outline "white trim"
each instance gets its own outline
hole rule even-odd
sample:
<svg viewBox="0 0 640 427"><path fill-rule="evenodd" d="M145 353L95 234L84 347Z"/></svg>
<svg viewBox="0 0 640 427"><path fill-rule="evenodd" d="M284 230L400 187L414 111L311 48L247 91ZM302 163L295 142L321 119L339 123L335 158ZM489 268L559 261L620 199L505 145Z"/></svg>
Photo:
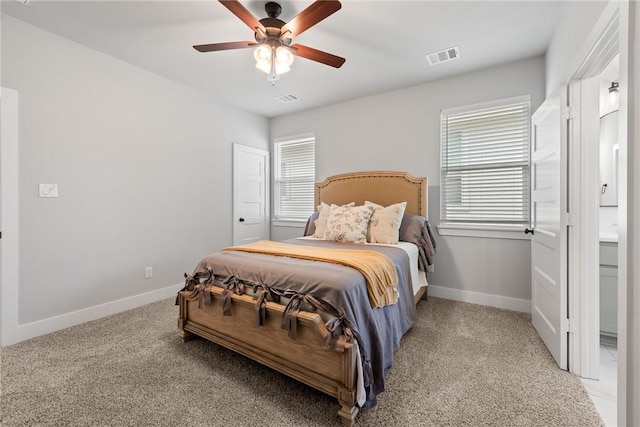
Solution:
<svg viewBox="0 0 640 427"><path fill-rule="evenodd" d="M506 105L524 103L530 103L530 94L517 96L508 98L497 99L490 101L450 108L441 110L441 116L446 115L456 114L492 108Z"/></svg>
<svg viewBox="0 0 640 427"><path fill-rule="evenodd" d="M3 235L1 241L2 267L2 276L0 280L1 321L2 329L0 333L0 346L6 346L18 342L19 296L18 288L19 280L19 190L18 182L19 176L19 166L18 91L2 87L0 91L1 111L0 145L1 171L1 198L2 211L0 216Z"/></svg>
<svg viewBox="0 0 640 427"><path fill-rule="evenodd" d="M619 180L623 185L619 187L619 201L618 292L618 414L617 423L621 425L636 426L640 425L640 370L637 365L640 358L640 264L640 186L640 170L637 165L640 164L640 125L638 121L640 92L640 4L636 1L614 2L620 4L620 88L620 126L619 135L625 135L620 139L619 164Z"/></svg>
<svg viewBox="0 0 640 427"><path fill-rule="evenodd" d="M567 178L567 185L570 190L567 195L567 215L573 219L573 223L567 230L568 243L567 250L567 303L569 308L566 315L571 325L578 326L584 326L586 317L582 315L583 309L586 305L585 296L589 296L589 292L584 292L579 285L583 277L587 283L597 283L597 271L595 277L583 276L584 259L589 252L581 243L585 224L581 206L583 187L581 180L581 173L584 169L584 162L583 155L588 154L588 150L582 151L582 106L582 82L573 80L568 85L566 115L564 111L562 123L568 127L567 144L567 159L568 163ZM579 327L579 331L569 330L567 346L568 363L567 370L578 375L582 375L584 358L592 355L587 351L583 352L586 343L594 342L586 336L587 328ZM595 366L584 365L596 370L587 378L597 378L599 366L599 352L595 356ZM593 235L597 237L598 233L597 223ZM597 268L597 258L593 268ZM594 189L598 188L599 184L595 184ZM596 123L599 127L599 117Z"/></svg>
<svg viewBox="0 0 640 427"><path fill-rule="evenodd" d="M599 76L594 76L572 83L578 86L572 104L579 107L577 117L572 125L573 132L572 145L571 168L574 172L570 186L574 189L572 193L571 210L577 220L572 234L569 289L570 295L571 318L578 326L578 333L570 337L571 372L586 378L598 379L600 366L600 333L599 316L591 313L600 313L599 268L599 231L599 185L599 150L600 140L599 97Z"/></svg>
<svg viewBox="0 0 640 427"><path fill-rule="evenodd" d="M620 2L614 1L609 1L575 57L573 66L567 68L566 79L573 79L593 76L600 73L615 55L615 47L620 45L614 41L619 38L619 26Z"/></svg>
<svg viewBox="0 0 640 427"><path fill-rule="evenodd" d="M571 126L572 135L570 163L573 174L570 178L571 195L570 210L576 220L571 234L568 290L571 320L578 325L577 332L570 335L569 343L570 371L585 378L599 379L599 362L600 330L599 315L600 309L599 286L599 188L599 100L599 75L618 52L619 40L619 6L610 3L605 9L580 50L583 54L576 56L580 63L573 68L571 101L572 111L575 111Z"/></svg>
<svg viewBox="0 0 640 427"><path fill-rule="evenodd" d="M304 229L304 228L306 224L307 220L297 220L277 219L273 219L272 221L272 225L274 226L283 227L300 228Z"/></svg>
<svg viewBox="0 0 640 427"><path fill-rule="evenodd" d="M303 142L308 142L315 141L316 137L314 132L305 133L288 136L282 137L274 138L274 144L284 142L292 143Z"/></svg>
<svg viewBox="0 0 640 427"><path fill-rule="evenodd" d="M496 295L482 293L434 285L430 284L427 289L428 296L487 306L503 309L528 313L531 313L531 300L527 300Z"/></svg>
<svg viewBox="0 0 640 427"><path fill-rule="evenodd" d="M617 26L619 32L620 76L619 80L620 94L619 154L618 223L618 324L617 425L640 425L640 406L636 404L640 399L640 369L633 369L634 364L640 357L640 342L637 332L640 328L640 292L637 292L640 266L637 262L640 243L640 229L637 225L640 217L640 187L635 183L640 182L638 168L631 166L640 163L640 154L638 134L638 99L640 99L640 82L638 78L640 66L639 39L640 8L638 2L625 0L618 2L609 2L576 57L580 63L567 71L577 70L573 78L587 77L587 70L598 68L591 65L599 62L593 59L599 54L605 57L611 54L608 45L601 42L614 30L611 26Z"/></svg>
<svg viewBox="0 0 640 427"><path fill-rule="evenodd" d="M174 296L185 285L181 283L179 284L170 286L156 290L87 308L18 326L18 335L19 341L22 341L77 325L136 308Z"/></svg>
<svg viewBox="0 0 640 427"><path fill-rule="evenodd" d="M524 226L515 226L511 227L504 225L503 226L495 225L453 224L446 224L442 223L436 227L439 234L443 236L477 237L482 238L510 239L515 240L530 240L531 238L529 234L524 234Z"/></svg>

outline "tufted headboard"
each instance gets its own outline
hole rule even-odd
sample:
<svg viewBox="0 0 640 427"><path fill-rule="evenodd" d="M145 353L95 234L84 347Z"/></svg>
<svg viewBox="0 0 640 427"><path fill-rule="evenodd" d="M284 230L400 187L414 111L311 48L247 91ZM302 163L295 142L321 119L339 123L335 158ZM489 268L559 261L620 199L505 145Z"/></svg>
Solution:
<svg viewBox="0 0 640 427"><path fill-rule="evenodd" d="M341 205L351 202L361 205L365 200L385 206L400 202L408 202L404 213L424 216L427 217L427 177L416 178L405 172L385 171L372 171L370 172L357 172L330 176L323 181L315 184L315 207L322 202Z"/></svg>

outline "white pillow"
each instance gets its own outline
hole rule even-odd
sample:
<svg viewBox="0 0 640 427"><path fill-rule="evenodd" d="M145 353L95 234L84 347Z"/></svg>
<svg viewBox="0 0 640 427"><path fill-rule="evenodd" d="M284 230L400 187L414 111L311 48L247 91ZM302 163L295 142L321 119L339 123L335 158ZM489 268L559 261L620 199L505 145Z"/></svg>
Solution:
<svg viewBox="0 0 640 427"><path fill-rule="evenodd" d="M386 207L367 201L365 201L365 206L372 206L374 209L369 225L367 235L367 242L374 243L397 244L399 239L399 231L407 202L396 203Z"/></svg>
<svg viewBox="0 0 640 427"><path fill-rule="evenodd" d="M324 238L327 222L330 212L331 206L323 202L316 207L319 213L318 218L314 222L316 229L312 237L321 239ZM355 206L355 201L348 204L342 206Z"/></svg>
<svg viewBox="0 0 640 427"><path fill-rule="evenodd" d="M331 205L330 214L327 222L324 239L336 241L344 243L357 243L359 244L366 243L367 229L370 219L374 209L373 206L345 206Z"/></svg>

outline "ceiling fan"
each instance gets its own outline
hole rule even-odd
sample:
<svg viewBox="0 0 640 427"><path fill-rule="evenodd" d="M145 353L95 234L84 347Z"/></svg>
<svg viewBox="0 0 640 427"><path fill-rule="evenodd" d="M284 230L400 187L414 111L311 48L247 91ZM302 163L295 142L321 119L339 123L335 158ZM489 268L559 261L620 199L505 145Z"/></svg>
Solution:
<svg viewBox="0 0 640 427"><path fill-rule="evenodd" d="M254 33L255 41L243 41L196 45L192 47L200 52L207 52L257 47L254 53L257 68L267 73L267 80L274 82L279 79L279 75L290 70L290 66L293 61L293 55L305 58L337 68L341 67L346 62L344 58L300 44L291 44L294 38L342 8L338 0L317 0L287 23L277 18L283 9L277 2L267 2L264 7L268 17L259 20L237 0L218 0L229 10L248 26Z"/></svg>

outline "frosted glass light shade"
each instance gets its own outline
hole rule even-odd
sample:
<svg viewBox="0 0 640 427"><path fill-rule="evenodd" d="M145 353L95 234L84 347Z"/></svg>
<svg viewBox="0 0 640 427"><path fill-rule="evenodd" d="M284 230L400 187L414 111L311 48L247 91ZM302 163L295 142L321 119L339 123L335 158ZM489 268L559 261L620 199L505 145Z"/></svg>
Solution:
<svg viewBox="0 0 640 427"><path fill-rule="evenodd" d="M294 58L292 53L287 49L281 46L276 49L276 73L281 74L290 71L290 66L293 62Z"/></svg>
<svg viewBox="0 0 640 427"><path fill-rule="evenodd" d="M260 45L254 52L254 57L256 60L256 68L266 73L271 73L272 53L272 49L265 45Z"/></svg>
<svg viewBox="0 0 640 427"><path fill-rule="evenodd" d="M293 63L294 57L290 50L282 46L276 48L263 44L254 50L254 57L256 60L256 68L264 72L269 75L268 78L269 81L274 81L279 79L279 75L290 71L290 65Z"/></svg>

